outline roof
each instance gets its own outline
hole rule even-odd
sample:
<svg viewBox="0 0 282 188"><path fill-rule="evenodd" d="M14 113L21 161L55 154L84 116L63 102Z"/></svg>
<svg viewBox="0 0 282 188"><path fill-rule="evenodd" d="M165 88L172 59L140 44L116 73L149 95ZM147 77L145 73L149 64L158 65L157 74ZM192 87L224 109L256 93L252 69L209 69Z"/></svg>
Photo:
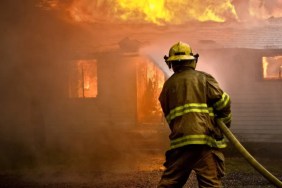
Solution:
<svg viewBox="0 0 282 188"><path fill-rule="evenodd" d="M188 37L194 40L195 45L200 46L205 46L205 48L216 48L214 47L223 48L239 48L262 49L282 49L282 19L274 19L270 20L262 21L258 22L240 23L218 24L204 24L199 26L196 31L192 31L191 29L185 30L185 33L193 33Z"/></svg>

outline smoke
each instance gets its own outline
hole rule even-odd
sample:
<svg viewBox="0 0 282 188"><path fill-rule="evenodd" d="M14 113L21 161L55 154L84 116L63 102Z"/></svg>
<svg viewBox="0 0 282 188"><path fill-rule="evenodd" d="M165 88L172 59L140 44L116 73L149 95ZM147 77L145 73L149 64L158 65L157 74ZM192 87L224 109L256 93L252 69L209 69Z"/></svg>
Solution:
<svg viewBox="0 0 282 188"><path fill-rule="evenodd" d="M224 71L228 66L224 63L222 62L225 60L222 60L220 55L216 56L213 54L216 52L211 52L208 50L204 50L201 48L205 48L204 44L201 46L195 45L191 45L194 54L199 53L200 55L198 63L196 68L197 70L206 72L214 76L218 81L224 89L227 88L228 83L225 82L226 75L221 73L226 72ZM156 44L148 45L140 49L140 54L151 58L154 63L164 72L166 78L170 77L173 73L173 71L169 69L164 60L164 55L168 55L168 54L170 47L180 40L176 39L173 38L175 37L171 37L170 39L157 42ZM190 44L196 42L193 40L189 40L191 41L182 41Z"/></svg>
<svg viewBox="0 0 282 188"><path fill-rule="evenodd" d="M198 48L197 44L199 37L203 37L203 33L208 32L207 28L201 33L195 24L192 29L189 24L172 28L171 26L157 27L149 25L134 24L130 25L102 22L112 18L106 14L105 17L101 16L102 12L94 16L97 22L90 24L81 20L92 18L93 11L86 9L90 17L76 17L76 22L69 19L67 8L62 12L60 8L72 6L74 2L79 2L84 8L86 1L58 1L49 1L31 0L27 1L7 0L2 0L0 8L0 67L0 115L0 169L4 171L30 169L35 170L38 176L34 176L33 171L24 175L34 178L44 175L52 174L51 178L66 171L73 172L85 172L103 170L132 170L144 155L144 151L139 150L139 141L147 140L146 135L142 130L134 131L118 122L119 117L113 116L111 109L126 114L127 103L113 108L109 108L121 98L112 98L110 93L115 92L130 101L133 97L126 93L136 84L133 80L123 80L116 76L116 80L120 79L119 84L107 82L113 75L109 74L104 76L105 84L115 89L110 91L103 90L98 94L99 100L89 100L81 101L68 99L68 81L69 65L73 60L99 57L102 62L101 66L116 71L120 71L119 67L107 67L115 64L116 56L111 57L107 52L131 52L140 48L140 54L150 58L168 77L173 73L168 68L163 59L164 55L168 55L169 48L178 41L187 42L191 44L194 53L199 53L200 57L197 69L213 74L225 90L231 90L230 83L235 77L238 81L232 85L233 91L248 87L253 84L247 82L248 78L238 76L234 70L241 70L246 72L252 69L245 57L245 51L210 51ZM101 10L107 10L109 1L92 1L89 6ZM282 1L270 1L275 4L264 1L263 7L269 12L276 11L275 5L280 5ZM245 4L242 0L238 0L236 6L242 17L250 14L243 10ZM235 62L245 60L245 69ZM154 135L156 140L163 141L163 137ZM258 57L254 55L247 57L260 61ZM128 44L128 37L134 39ZM52 8L46 9L46 3ZM107 103L110 105L105 107L103 103ZM165 143L169 142L165 136ZM125 68L123 73L130 69ZM156 133L155 129L152 134Z"/></svg>
<svg viewBox="0 0 282 188"><path fill-rule="evenodd" d="M2 115L0 120L1 130L1 155L4 162L1 160L1 168L17 167L23 165L31 165L24 162L33 163L38 150L42 149L45 140L43 132L45 132L46 121L44 113L46 113L45 107L49 102L61 97L57 90L61 80L61 75L64 75L64 71L60 72L54 72L54 75L50 75L49 71L55 68L61 69L63 65L64 59L69 50L64 47L68 42L65 32L68 28L61 25L59 21L52 17L49 20L42 12L35 8L36 1L21 2L9 1L1 1L1 31L0 35L1 39L1 77L0 84L3 91L0 95L1 107L0 111Z"/></svg>
<svg viewBox="0 0 282 188"><path fill-rule="evenodd" d="M264 19L272 17L282 17L282 12L281 14L282 8L282 1L280 0L262 0L258 1L252 0L250 2L250 14L257 18L261 18Z"/></svg>
<svg viewBox="0 0 282 188"><path fill-rule="evenodd" d="M277 18L282 17L282 1L280 0L233 0L232 3L235 7L235 9L239 18L239 20L244 21L262 20L270 18Z"/></svg>
<svg viewBox="0 0 282 188"><path fill-rule="evenodd" d="M70 23L62 17L60 12L41 9L37 6L40 1L34 0L26 1L2 0L0 8L0 42L0 54L1 60L0 67L0 85L1 89L0 98L0 168L2 172L23 170L23 175L36 179L38 175L62 174L67 171L78 172L95 171L109 169L132 169L141 155L135 148L135 141L138 136L142 139L139 133L130 132L117 122L110 121L105 116L106 122L92 123L93 116L99 118L99 114L108 110L101 108L102 104L89 101L89 106L75 100L71 101L67 98L68 94L68 80L69 64L77 58L88 58L87 55L102 50L114 48L115 36L123 33L123 29L119 32L112 34L110 29L103 31L103 26L99 25L90 26ZM115 57L111 57L111 61L115 61ZM31 172L27 173L28 168Z"/></svg>
<svg viewBox="0 0 282 188"><path fill-rule="evenodd" d="M165 75L166 78L170 77L173 73L171 69L170 71L169 69L165 62L163 57L166 55L168 55L168 51L170 47L172 44L168 42L164 43L160 43L156 44L147 45L143 47L139 50L140 55L142 55L150 58L154 63L156 65L162 70Z"/></svg>

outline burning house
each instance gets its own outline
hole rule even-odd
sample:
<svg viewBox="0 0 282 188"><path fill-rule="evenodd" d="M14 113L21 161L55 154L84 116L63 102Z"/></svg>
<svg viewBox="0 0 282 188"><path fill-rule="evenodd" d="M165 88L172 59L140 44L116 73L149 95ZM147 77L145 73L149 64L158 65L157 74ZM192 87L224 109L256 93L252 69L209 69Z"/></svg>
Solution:
<svg viewBox="0 0 282 188"><path fill-rule="evenodd" d="M78 152L93 147L109 147L109 142L123 141L121 145L128 142L121 133L130 134L128 131L150 127L150 130L162 131L166 129L159 104L157 99L166 78L172 74L163 61L163 56L167 54L169 47L177 41L189 42L194 51L200 54L198 69L213 74L225 90L231 95L233 112L233 131L244 141L282 142L282 96L282 38L281 1L265 1L223 0L215 4L212 0L196 1L188 8L189 1L151 1L147 3L140 1L83 0L75 1L45 0L32 0L28 2L3 1L1 8L1 55L0 84L2 89L0 100L1 104L0 113L1 137L4 148L12 155L13 151L6 149L12 144L14 148L23 143L30 147L31 151L44 147L69 149L74 147Z"/></svg>

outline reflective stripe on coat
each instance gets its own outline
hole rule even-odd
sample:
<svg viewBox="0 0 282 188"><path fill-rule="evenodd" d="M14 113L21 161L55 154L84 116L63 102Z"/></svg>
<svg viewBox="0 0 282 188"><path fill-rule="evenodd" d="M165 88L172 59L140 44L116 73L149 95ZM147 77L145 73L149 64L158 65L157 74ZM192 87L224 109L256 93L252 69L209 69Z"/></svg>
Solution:
<svg viewBox="0 0 282 188"><path fill-rule="evenodd" d="M165 83L159 98L160 103L165 116L171 130L170 138L171 142L171 149L192 144L203 144L218 148L223 148L227 146L218 127L216 126L214 118L219 118L228 125L231 123L230 96L220 88L216 80L209 74L199 71L187 67L183 70L172 75Z"/></svg>

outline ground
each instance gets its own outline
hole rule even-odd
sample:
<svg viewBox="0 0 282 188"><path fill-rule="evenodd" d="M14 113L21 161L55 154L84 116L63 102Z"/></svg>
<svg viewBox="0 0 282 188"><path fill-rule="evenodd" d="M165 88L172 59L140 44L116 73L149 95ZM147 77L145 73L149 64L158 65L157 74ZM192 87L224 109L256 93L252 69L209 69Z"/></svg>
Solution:
<svg viewBox="0 0 282 188"><path fill-rule="evenodd" d="M137 158L135 154L134 161L129 154L123 156L123 160L115 160L115 162L103 161L104 168L94 163L92 167L86 166L90 164L86 164L80 163L79 167L75 165L58 164L51 166L37 166L33 168L24 168L13 170L2 171L0 175L0 184L2 188L23 188L32 187L41 188L45 187L52 188L62 187L77 188L83 187L84 188L121 188L125 187L132 188L136 187L145 188L156 187L162 173L163 154L157 151L145 151L139 153ZM249 187L250 188L268 188L275 187L251 167L241 156L236 154L236 151L228 149L226 153L226 175L223 181L224 187L233 188ZM256 159L265 166L270 171L280 179L282 179L282 160L278 153L266 151L265 149L266 148L254 151L262 154ZM197 183L193 172L184 188L192 188L197 187ZM249 147L253 147L251 144Z"/></svg>
<svg viewBox="0 0 282 188"><path fill-rule="evenodd" d="M165 149L162 144L158 144L152 145L153 141L148 138L141 138L149 142L141 144L132 143L134 145L124 145L125 141L116 151L117 146L99 148L94 146L99 146L104 143L94 145L91 141L86 147L92 149L87 151L81 150L70 150L67 147L64 151L58 150L47 150L42 152L35 157L27 153L26 149L12 148L9 145L10 158L13 163L9 164L0 163L1 170L0 173L0 188L86 188L148 188L155 187L160 179L163 169L164 155ZM226 159L226 175L223 179L223 186L229 188L273 188L275 187L251 167L241 156L230 143L229 146L224 152ZM278 178L282 181L282 145L278 143L243 143L247 150L263 165ZM184 188L197 188L197 181L193 172ZM0 155L0 159L3 161L3 155ZM21 152L14 153L15 149ZM120 140L116 143L122 143Z"/></svg>

